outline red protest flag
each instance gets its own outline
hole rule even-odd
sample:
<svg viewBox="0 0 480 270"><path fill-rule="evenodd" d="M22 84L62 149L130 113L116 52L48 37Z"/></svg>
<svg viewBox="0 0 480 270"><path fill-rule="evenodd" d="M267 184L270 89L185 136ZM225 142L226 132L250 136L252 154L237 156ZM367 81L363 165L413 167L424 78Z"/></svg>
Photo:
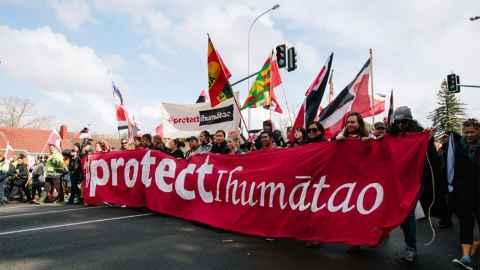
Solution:
<svg viewBox="0 0 480 270"><path fill-rule="evenodd" d="M376 94L374 100L374 102L373 109L368 110L363 112L360 112L362 117L365 118L370 117L374 115L377 115L384 112L385 110L385 96L379 95L381 94Z"/></svg>
<svg viewBox="0 0 480 270"><path fill-rule="evenodd" d="M208 80L209 88L208 90L212 108L213 107L226 100L233 97L233 92L230 85L228 80L231 76L231 74L225 65L223 61L218 53L215 49L211 40L208 36Z"/></svg>

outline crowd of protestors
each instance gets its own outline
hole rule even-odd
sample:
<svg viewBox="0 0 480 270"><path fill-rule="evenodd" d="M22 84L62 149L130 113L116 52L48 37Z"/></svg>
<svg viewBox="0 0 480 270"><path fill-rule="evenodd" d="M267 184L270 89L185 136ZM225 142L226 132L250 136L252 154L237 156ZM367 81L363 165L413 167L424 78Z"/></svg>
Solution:
<svg viewBox="0 0 480 270"><path fill-rule="evenodd" d="M431 207L431 214L439 219L438 228L449 228L452 224L452 213L458 217L460 229L459 237L462 251L462 256L452 262L466 269L473 269L472 257L480 246L480 239L474 240L474 228L480 224L480 123L474 119L468 119L463 124L462 135L454 133L448 134L438 140L431 136L418 199L425 211ZM406 134L426 131L434 134L429 130L424 130L413 117L410 108L403 106L395 110L392 123L376 122L370 131L360 113L352 112L347 116L345 128L338 134L329 139L325 136L325 130L320 122L314 121L308 124L307 129L300 128L294 129L290 138L286 135L290 134L290 128L284 136L281 131L273 129L272 121L264 121L262 130L257 131L255 136L245 137L239 132L226 132L220 129L213 134L207 131L201 131L197 137L165 139L157 135L144 134L134 138L133 143L126 139L120 141L120 151L140 149L149 149L161 151L179 159L190 158L195 155L206 153L225 155L241 155L249 152L296 147L308 144L325 142L329 140L337 141L352 140L381 140L386 136L402 137ZM82 204L81 185L83 177L81 158L93 152L108 152L113 150L103 139L94 143L89 139L84 139L69 150L60 151L53 145L49 145L49 155L37 157L34 166L29 169L26 157L21 154L13 160L0 159L0 206L14 199L37 204L42 200L44 203L63 202L68 194L68 204ZM404 235L405 249L400 258L407 262L414 262L417 255L416 222L415 209L413 209L401 226ZM435 203L431 204L435 196Z"/></svg>

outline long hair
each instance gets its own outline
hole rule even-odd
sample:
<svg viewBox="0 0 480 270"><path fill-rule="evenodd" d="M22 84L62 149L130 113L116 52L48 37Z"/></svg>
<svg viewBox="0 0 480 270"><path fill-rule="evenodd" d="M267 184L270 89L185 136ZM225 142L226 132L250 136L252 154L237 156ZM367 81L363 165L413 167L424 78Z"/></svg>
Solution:
<svg viewBox="0 0 480 270"><path fill-rule="evenodd" d="M368 137L368 132L363 118L360 113L356 112L350 112L347 116L345 121L347 121L351 116L355 116L357 119L358 124L359 122L359 127L356 133L360 137ZM348 131L345 127L345 130L343 131L343 135L346 139L350 134L348 132Z"/></svg>
<svg viewBox="0 0 480 270"><path fill-rule="evenodd" d="M424 130L422 126L415 120L409 120L408 122L408 126L406 132L421 132ZM398 128L398 124L394 122L393 124L388 126L387 132L389 135L396 136L400 133L400 130Z"/></svg>
<svg viewBox="0 0 480 270"><path fill-rule="evenodd" d="M302 141L298 141L297 138L294 138L294 141L290 143L292 144L292 145L296 143L306 143L308 139L306 129L304 128L297 128L299 129L295 129L295 131L293 132L295 132L299 131L302 135Z"/></svg>

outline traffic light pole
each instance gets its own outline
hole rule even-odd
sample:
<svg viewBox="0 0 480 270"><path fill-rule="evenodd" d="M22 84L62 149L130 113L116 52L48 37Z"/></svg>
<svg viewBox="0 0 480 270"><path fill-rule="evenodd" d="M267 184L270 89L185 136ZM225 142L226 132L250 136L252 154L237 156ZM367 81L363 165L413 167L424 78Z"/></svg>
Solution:
<svg viewBox="0 0 480 270"><path fill-rule="evenodd" d="M457 86L463 87L478 88L480 88L480 85L459 85Z"/></svg>
<svg viewBox="0 0 480 270"><path fill-rule="evenodd" d="M231 86L234 86L246 80L248 80L248 79L257 75L261 72L259 70L258 72L254 73L243 78L238 81L231 84Z"/></svg>

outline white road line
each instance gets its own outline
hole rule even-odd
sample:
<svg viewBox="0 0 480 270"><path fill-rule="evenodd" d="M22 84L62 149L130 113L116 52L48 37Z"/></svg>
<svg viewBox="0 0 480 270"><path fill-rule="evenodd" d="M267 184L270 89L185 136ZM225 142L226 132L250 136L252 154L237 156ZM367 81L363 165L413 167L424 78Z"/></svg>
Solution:
<svg viewBox="0 0 480 270"><path fill-rule="evenodd" d="M15 234L27 232L37 231L50 229L61 228L65 227L82 225L87 224L98 223L112 221L126 219L139 217L148 216L154 215L154 213L143 213L145 214L140 214L124 216L110 218L91 220L79 222L63 224L46 226L42 227L38 227L26 229L17 230L4 232L0 232L0 236Z"/></svg>
<svg viewBox="0 0 480 270"><path fill-rule="evenodd" d="M103 206L84 207L75 208L71 209L53 210L49 211L37 212L31 212L27 213L15 214L10 215L0 216L0 220L4 218L18 217L27 216L41 215L46 214L59 213L75 211L90 209L103 208L108 207L101 205Z"/></svg>

